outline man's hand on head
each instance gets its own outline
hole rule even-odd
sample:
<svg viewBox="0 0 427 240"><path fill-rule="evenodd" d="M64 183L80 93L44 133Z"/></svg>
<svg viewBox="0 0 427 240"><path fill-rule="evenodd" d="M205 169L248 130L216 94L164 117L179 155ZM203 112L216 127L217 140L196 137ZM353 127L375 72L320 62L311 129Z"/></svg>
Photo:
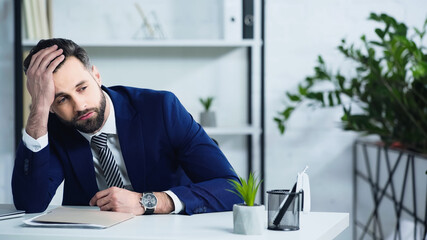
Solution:
<svg viewBox="0 0 427 240"><path fill-rule="evenodd" d="M123 212L132 213L135 215L140 215L144 214L145 210L140 204L140 200L142 193L133 192L125 189L114 187L112 187L105 190L100 191L94 195L90 202L90 206L97 206L103 211L108 211ZM174 205L172 200L166 193L162 192L156 192L154 193L158 200L157 206L154 213L171 213L174 209Z"/></svg>
<svg viewBox="0 0 427 240"><path fill-rule="evenodd" d="M32 99L31 109L30 114L26 128L27 133L32 137L36 139L46 134L47 132L47 122L50 108L54 100L55 92L55 88L53 78L53 73L56 68L65 58L63 54L62 56L63 50L58 48L55 44L53 46L40 50L31 57L30 63L26 72L27 78L27 87Z"/></svg>
<svg viewBox="0 0 427 240"><path fill-rule="evenodd" d="M63 50L58 48L55 44L53 46L43 49L34 54L32 57L26 73L27 75L27 88L32 98L32 103L40 107L46 107L49 109L51 104L53 103L55 93L55 89L53 81L53 73L56 68L64 59Z"/></svg>

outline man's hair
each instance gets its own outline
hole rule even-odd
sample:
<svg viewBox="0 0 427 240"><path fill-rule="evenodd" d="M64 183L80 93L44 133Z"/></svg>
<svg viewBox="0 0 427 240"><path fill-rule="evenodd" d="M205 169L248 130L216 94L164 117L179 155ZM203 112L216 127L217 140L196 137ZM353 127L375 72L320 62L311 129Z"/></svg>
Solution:
<svg viewBox="0 0 427 240"><path fill-rule="evenodd" d="M81 47L75 43L71 40L60 38L54 38L48 39L40 40L36 46L32 48L29 54L25 59L23 63L25 73L26 73L30 64L32 56L41 50L54 45L58 45L58 49L63 49L63 55L65 56L65 60L60 63L55 69L54 72L55 72L61 67L68 57L73 56L77 58L89 71L91 66L87 52Z"/></svg>

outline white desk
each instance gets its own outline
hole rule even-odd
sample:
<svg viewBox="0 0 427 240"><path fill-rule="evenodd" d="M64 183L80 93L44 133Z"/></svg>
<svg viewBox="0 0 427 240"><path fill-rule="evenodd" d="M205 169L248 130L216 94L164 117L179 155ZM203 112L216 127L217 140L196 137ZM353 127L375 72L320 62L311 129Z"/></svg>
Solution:
<svg viewBox="0 0 427 240"><path fill-rule="evenodd" d="M138 216L132 219L106 229L88 229L76 228L72 229L62 228L50 228L28 227L23 225L22 220L36 216L38 214L28 214L24 217L6 220L0 220L0 240L19 239L37 240L78 239L102 240L109 239L192 239L213 239L217 240L238 239L266 239L319 240L333 239L349 226L349 213L329 213L315 212L308 214L301 214L300 230L291 232L265 230L262 235L239 235L233 233L233 219L232 212L198 214L190 216L180 215L162 215Z"/></svg>

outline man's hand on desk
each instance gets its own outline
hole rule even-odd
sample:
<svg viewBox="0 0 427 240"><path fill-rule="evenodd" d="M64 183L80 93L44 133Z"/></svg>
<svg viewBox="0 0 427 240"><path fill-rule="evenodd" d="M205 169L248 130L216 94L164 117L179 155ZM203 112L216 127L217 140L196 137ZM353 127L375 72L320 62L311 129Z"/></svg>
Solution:
<svg viewBox="0 0 427 240"><path fill-rule="evenodd" d="M136 215L144 214L145 210L140 204L140 200L142 193L133 192L125 189L114 187L112 187L105 190L100 191L94 195L94 196L90 201L90 206L97 206L103 211L108 211L123 212L132 213ZM154 192L155 196L156 196L158 201L155 213L164 214L171 213L174 209L174 205L172 200L166 193L162 192Z"/></svg>

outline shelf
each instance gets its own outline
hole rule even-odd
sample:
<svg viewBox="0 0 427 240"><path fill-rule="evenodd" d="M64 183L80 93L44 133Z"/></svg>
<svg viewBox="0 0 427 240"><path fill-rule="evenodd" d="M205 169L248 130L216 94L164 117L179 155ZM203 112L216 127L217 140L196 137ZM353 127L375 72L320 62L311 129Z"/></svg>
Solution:
<svg viewBox="0 0 427 240"><path fill-rule="evenodd" d="M219 39L217 40L125 40L97 41L81 42L77 42L80 46L85 47L252 47L261 46L261 42L253 40L242 40L232 41ZM25 47L32 47L36 45L38 41L36 40L23 40L22 45Z"/></svg>
<svg viewBox="0 0 427 240"><path fill-rule="evenodd" d="M207 133L209 135L256 135L261 133L261 129L254 127L246 126L248 127L204 127L204 129Z"/></svg>

